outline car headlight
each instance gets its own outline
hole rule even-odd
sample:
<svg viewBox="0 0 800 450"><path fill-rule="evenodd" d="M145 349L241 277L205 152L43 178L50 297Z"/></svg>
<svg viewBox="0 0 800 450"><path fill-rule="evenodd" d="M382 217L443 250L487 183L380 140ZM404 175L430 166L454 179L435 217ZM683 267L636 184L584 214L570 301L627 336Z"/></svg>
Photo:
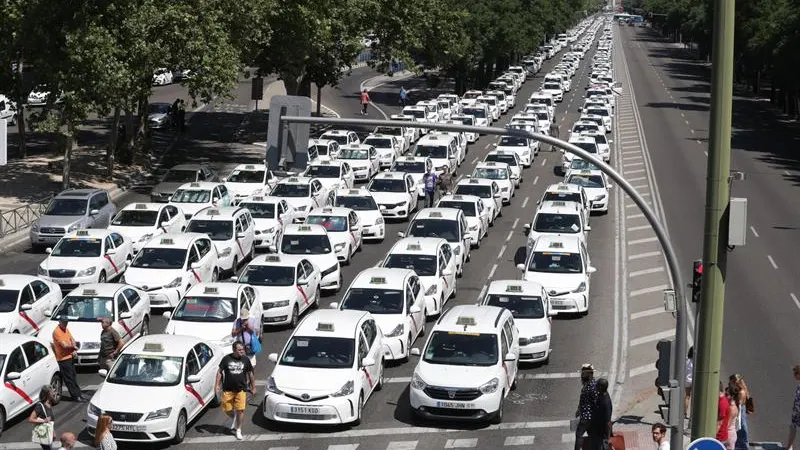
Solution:
<svg viewBox="0 0 800 450"><path fill-rule="evenodd" d="M281 307L285 307L289 306L290 302L290 300L279 300L281 301L269 302L264 302L263 305L264 309L268 309Z"/></svg>
<svg viewBox="0 0 800 450"><path fill-rule="evenodd" d="M420 376L415 373L412 375L411 388L419 390L424 390L427 386L427 384L422 380Z"/></svg>
<svg viewBox="0 0 800 450"><path fill-rule="evenodd" d="M96 267L93 266L83 270L81 270L76 273L76 277L88 276L93 275L96 271Z"/></svg>
<svg viewBox="0 0 800 450"><path fill-rule="evenodd" d="M442 165L444 166L437 167L436 170L441 170L443 171L448 169L450 167L447 165Z"/></svg>
<svg viewBox="0 0 800 450"><path fill-rule="evenodd" d="M605 199L606 197L605 193L595 197L593 201L600 201Z"/></svg>
<svg viewBox="0 0 800 450"><path fill-rule="evenodd" d="M99 417L102 413L101 409L91 403L89 403L87 408L90 415L91 414Z"/></svg>
<svg viewBox="0 0 800 450"><path fill-rule="evenodd" d="M98 342L81 342L80 350L98 350L100 347L100 343Z"/></svg>
<svg viewBox="0 0 800 450"><path fill-rule="evenodd" d="M68 228L67 233L70 233L75 231L78 230L79 226L77 223L72 225Z"/></svg>
<svg viewBox="0 0 800 450"><path fill-rule="evenodd" d="M339 244L335 244L334 249L336 252L344 250L346 244L344 243L337 243Z"/></svg>
<svg viewBox="0 0 800 450"><path fill-rule="evenodd" d="M331 394L331 397L341 397L349 395L353 393L354 391L354 381L350 380L351 381L346 382L339 390Z"/></svg>
<svg viewBox="0 0 800 450"><path fill-rule="evenodd" d="M177 278L173 280L169 283L164 286L164 288L175 288L181 285L182 283L182 277L177 277Z"/></svg>
<svg viewBox="0 0 800 450"><path fill-rule="evenodd" d="M384 221L383 217L379 217L376 221L375 225L384 225L385 223L385 219Z"/></svg>
<svg viewBox="0 0 800 450"><path fill-rule="evenodd" d="M397 325L395 329L393 329L390 333L386 334L386 337L396 337L402 335L404 330L404 326L402 323Z"/></svg>
<svg viewBox="0 0 800 450"><path fill-rule="evenodd" d="M303 206L296 208L298 211L304 211L309 207L306 205L304 206Z"/></svg>
<svg viewBox="0 0 800 450"><path fill-rule="evenodd" d="M480 391L485 394L490 394L496 392L497 389L499 385L499 379L497 378L493 378L493 379L481 386L479 388Z"/></svg>
<svg viewBox="0 0 800 450"><path fill-rule="evenodd" d="M572 292L576 293L580 293L586 291L586 284L585 282L581 282L579 286Z"/></svg>
<svg viewBox="0 0 800 450"><path fill-rule="evenodd" d="M500 190L503 192L507 192L508 191L508 187L504 187Z"/></svg>
<svg viewBox="0 0 800 450"><path fill-rule="evenodd" d="M456 247L452 248L454 254L456 255L460 255L461 253L461 247L459 246L454 246Z"/></svg>
<svg viewBox="0 0 800 450"><path fill-rule="evenodd" d="M154 234L150 233L142 236L139 240L139 242L146 242L152 239L153 235Z"/></svg>
<svg viewBox="0 0 800 450"><path fill-rule="evenodd" d="M40 265L37 269L37 275L42 276L47 276L48 274L48 270L41 266Z"/></svg>
<svg viewBox="0 0 800 450"><path fill-rule="evenodd" d="M39 227L38 222L34 222L34 223L31 227L31 231L36 232L40 231L39 230Z"/></svg>
<svg viewBox="0 0 800 450"><path fill-rule="evenodd" d="M283 394L283 393L277 386L274 377L270 376L267 381L266 388L267 391L272 393L279 394Z"/></svg>
<svg viewBox="0 0 800 450"><path fill-rule="evenodd" d="M262 231L261 233L266 234L271 234L275 232L275 227L273 227Z"/></svg>
<svg viewBox="0 0 800 450"><path fill-rule="evenodd" d="M534 336L530 338L530 342L532 343L536 343L543 342L547 341L548 337L547 335L537 335L539 336Z"/></svg>
<svg viewBox="0 0 800 450"><path fill-rule="evenodd" d="M434 284L435 285L432 285L426 290L425 295L434 295L436 294L438 290L438 286Z"/></svg>
<svg viewBox="0 0 800 450"><path fill-rule="evenodd" d="M219 252L219 257L224 257L222 258L229 256L231 253L231 247L228 247Z"/></svg>
<svg viewBox="0 0 800 450"><path fill-rule="evenodd" d="M161 419L167 418L171 415L172 407L163 408L149 413L145 419L145 421Z"/></svg>
<svg viewBox="0 0 800 450"><path fill-rule="evenodd" d="M225 345L231 345L237 340L236 336L232 336L231 334L226 334L221 340L221 342Z"/></svg>

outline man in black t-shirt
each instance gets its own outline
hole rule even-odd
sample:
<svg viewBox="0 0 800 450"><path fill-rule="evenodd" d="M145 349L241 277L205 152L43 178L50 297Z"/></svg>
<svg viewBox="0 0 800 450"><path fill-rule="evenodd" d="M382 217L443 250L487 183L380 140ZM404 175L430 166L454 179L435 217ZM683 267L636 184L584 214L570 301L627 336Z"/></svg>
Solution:
<svg viewBox="0 0 800 450"><path fill-rule="evenodd" d="M124 345L124 343L119 334L112 326L112 319L105 317L101 319L102 332L100 336L99 365L101 369L110 370L114 361L121 351Z"/></svg>
<svg viewBox="0 0 800 450"><path fill-rule="evenodd" d="M245 349L241 342L237 341L232 344L232 353L226 356L221 360L216 380L215 392L219 395L221 390L222 410L229 416L226 426L235 435L238 440L242 440L241 427L243 421L248 389L255 397L256 389L253 366L245 354Z"/></svg>

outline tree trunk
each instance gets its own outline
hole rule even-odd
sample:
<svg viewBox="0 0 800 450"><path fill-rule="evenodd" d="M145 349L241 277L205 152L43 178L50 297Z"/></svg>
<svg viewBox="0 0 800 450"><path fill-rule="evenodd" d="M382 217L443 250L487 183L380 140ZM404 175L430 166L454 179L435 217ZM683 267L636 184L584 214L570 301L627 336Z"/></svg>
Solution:
<svg viewBox="0 0 800 450"><path fill-rule="evenodd" d="M322 104L321 95L322 86L318 85L316 85L317 89L317 93L316 112L317 116L321 116L321 108Z"/></svg>
<svg viewBox="0 0 800 450"><path fill-rule="evenodd" d="M14 96L14 101L17 107L16 118L19 139L18 144L20 158L27 158L26 132L26 124L25 109L23 105L23 92L24 88L23 83L23 56L21 54L19 59L15 83Z"/></svg>
<svg viewBox="0 0 800 450"><path fill-rule="evenodd" d="M114 172L115 160L117 149L117 145L119 141L120 109L119 107L115 107L111 127L110 140L107 149L107 176L112 177Z"/></svg>
<svg viewBox="0 0 800 450"><path fill-rule="evenodd" d="M71 182L70 178L71 172L71 159L73 148L75 144L75 129L74 125L70 122L64 127L65 129L61 133L62 143L64 146L64 157L62 171L62 189L64 190L69 189Z"/></svg>
<svg viewBox="0 0 800 450"><path fill-rule="evenodd" d="M281 78L284 83L287 95L300 95L304 74L290 73L282 73Z"/></svg>
<svg viewBox="0 0 800 450"><path fill-rule="evenodd" d="M138 163L146 167L150 167L150 152L148 136L147 119L147 112L149 108L149 98L143 94L139 100L138 115L138 121L136 124L136 138L134 150L134 163Z"/></svg>

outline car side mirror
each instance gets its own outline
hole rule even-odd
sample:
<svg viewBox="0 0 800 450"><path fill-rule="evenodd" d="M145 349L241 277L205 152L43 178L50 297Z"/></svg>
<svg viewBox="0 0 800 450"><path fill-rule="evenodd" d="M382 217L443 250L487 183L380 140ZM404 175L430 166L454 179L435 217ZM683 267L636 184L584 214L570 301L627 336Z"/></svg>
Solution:
<svg viewBox="0 0 800 450"><path fill-rule="evenodd" d="M32 305L29 303L25 304L20 305L20 311L27 311L32 309Z"/></svg>
<svg viewBox="0 0 800 450"><path fill-rule="evenodd" d="M502 194L498 193L494 195L494 198L502 198Z"/></svg>
<svg viewBox="0 0 800 450"><path fill-rule="evenodd" d="M523 227L525 235L529 233L531 229L531 225L529 224L525 224Z"/></svg>
<svg viewBox="0 0 800 450"><path fill-rule="evenodd" d="M52 250L53 249L49 247L45 249L45 253L47 254L51 254Z"/></svg>
<svg viewBox="0 0 800 450"><path fill-rule="evenodd" d="M268 250L272 253L277 253L277 246L275 245L270 245L268 248Z"/></svg>
<svg viewBox="0 0 800 450"><path fill-rule="evenodd" d="M360 228L360 226L356 225L352 225L354 226L351 226L350 230L353 231L358 231Z"/></svg>
<svg viewBox="0 0 800 450"><path fill-rule="evenodd" d="M557 311L551 308L548 308L548 315L549 317L553 317L557 315Z"/></svg>
<svg viewBox="0 0 800 450"><path fill-rule="evenodd" d="M227 182L227 177L224 177L220 179L220 182L224 183Z"/></svg>
<svg viewBox="0 0 800 450"><path fill-rule="evenodd" d="M162 315L165 319L170 320L172 315L172 313L170 311L166 311L162 313Z"/></svg>
<svg viewBox="0 0 800 450"><path fill-rule="evenodd" d="M403 232L398 232L397 235L398 237L403 238L405 237L405 233Z"/></svg>
<svg viewBox="0 0 800 450"><path fill-rule="evenodd" d="M413 348L410 350L410 354L414 356L420 356L421 354L421 352L419 348Z"/></svg>
<svg viewBox="0 0 800 450"><path fill-rule="evenodd" d="M246 233L242 232L238 233L237 234L237 239L244 239L246 237Z"/></svg>
<svg viewBox="0 0 800 450"><path fill-rule="evenodd" d="M375 365L377 363L376 362L373 358L367 357L362 359L361 364L362 367L370 367Z"/></svg>
<svg viewBox="0 0 800 450"><path fill-rule="evenodd" d="M586 231L591 231L591 229L592 229L590 225L585 225L584 228Z"/></svg>
<svg viewBox="0 0 800 450"><path fill-rule="evenodd" d="M99 215L100 211L96 209L92 209L89 214L90 216L94 216Z"/></svg>
<svg viewBox="0 0 800 450"><path fill-rule="evenodd" d="M277 363L278 361L278 354L276 353L272 353L268 355L268 360L273 363Z"/></svg>
<svg viewBox="0 0 800 450"><path fill-rule="evenodd" d="M201 266L199 262L193 262L195 263L191 263L190 268L193 269L199 269Z"/></svg>
<svg viewBox="0 0 800 450"><path fill-rule="evenodd" d="M519 270L523 272L525 271L525 265L523 264L517 264L516 267Z"/></svg>
<svg viewBox="0 0 800 450"><path fill-rule="evenodd" d="M117 251L116 249L112 248L108 249L106 251L107 256L108 255L112 255L116 253Z"/></svg>
<svg viewBox="0 0 800 450"><path fill-rule="evenodd" d="M596 272L597 270L595 267L591 266L590 265L587 269L587 273L590 274L592 274Z"/></svg>
<svg viewBox="0 0 800 450"><path fill-rule="evenodd" d="M201 380L200 376L195 374L196 375L189 375L186 380L188 384L195 384L200 382Z"/></svg>
<svg viewBox="0 0 800 450"><path fill-rule="evenodd" d="M19 372L9 372L6 376L6 380L8 381L12 381L20 379L21 375Z"/></svg>
<svg viewBox="0 0 800 450"><path fill-rule="evenodd" d="M517 358L516 355L510 352L505 355L504 360L508 362L516 361Z"/></svg>
<svg viewBox="0 0 800 450"><path fill-rule="evenodd" d="M132 317L132 316L131 312L123 312L121 313L120 314L120 319L124 320L127 319L131 319Z"/></svg>
<svg viewBox="0 0 800 450"><path fill-rule="evenodd" d="M450 269L445 269L441 271L442 276L449 276L453 275L453 271Z"/></svg>
<svg viewBox="0 0 800 450"><path fill-rule="evenodd" d="M217 204L215 203L219 202L220 198L219 197L215 197L212 199L212 203Z"/></svg>

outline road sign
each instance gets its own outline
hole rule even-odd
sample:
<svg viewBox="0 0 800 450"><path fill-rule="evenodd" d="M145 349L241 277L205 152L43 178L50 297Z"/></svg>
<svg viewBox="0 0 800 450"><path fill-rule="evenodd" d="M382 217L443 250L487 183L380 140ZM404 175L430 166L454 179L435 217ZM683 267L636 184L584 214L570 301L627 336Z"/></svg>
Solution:
<svg viewBox="0 0 800 450"><path fill-rule="evenodd" d="M690 443L687 450L726 450L726 446L717 440L712 438L700 438Z"/></svg>
<svg viewBox="0 0 800 450"><path fill-rule="evenodd" d="M302 171L306 168L308 161L308 143L311 125L298 123L286 123L281 121L281 116L294 116L311 117L311 102L309 98L304 96L273 96L270 102L269 111L269 119L267 133L267 142L266 159L268 167L272 170L283 170Z"/></svg>

